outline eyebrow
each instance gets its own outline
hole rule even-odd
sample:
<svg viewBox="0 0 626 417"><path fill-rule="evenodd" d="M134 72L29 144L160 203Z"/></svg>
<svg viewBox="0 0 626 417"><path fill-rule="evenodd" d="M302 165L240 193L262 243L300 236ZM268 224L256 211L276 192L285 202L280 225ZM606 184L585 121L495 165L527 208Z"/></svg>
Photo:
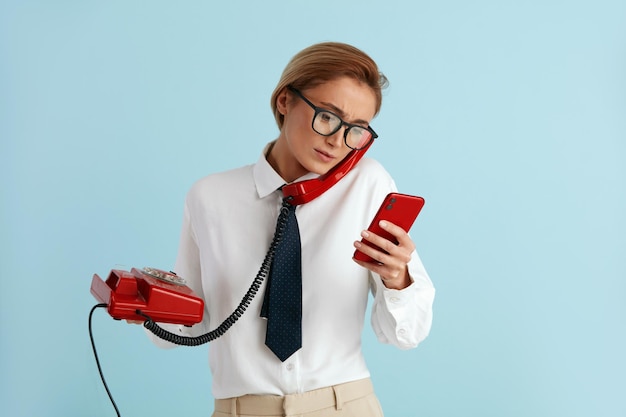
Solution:
<svg viewBox="0 0 626 417"><path fill-rule="evenodd" d="M344 111L331 103L323 102L321 102L322 105L328 108L339 115L342 119L344 119L346 115ZM361 119L360 119L349 122L351 124L355 124L360 125L369 126L369 122L366 121Z"/></svg>

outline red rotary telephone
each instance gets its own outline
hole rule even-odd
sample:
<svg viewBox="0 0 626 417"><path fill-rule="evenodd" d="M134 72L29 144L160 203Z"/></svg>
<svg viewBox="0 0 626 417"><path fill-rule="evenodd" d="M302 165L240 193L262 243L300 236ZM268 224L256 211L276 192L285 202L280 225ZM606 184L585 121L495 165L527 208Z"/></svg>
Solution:
<svg viewBox="0 0 626 417"><path fill-rule="evenodd" d="M107 304L108 313L114 318L119 319L141 321L146 319L139 312L149 316L155 321L165 323L171 323L191 326L202 321L204 306L203 300L194 294L192 290L186 286L184 280L173 273L151 268L138 269L132 268L130 272L121 270L112 270L105 282L95 273L93 277L91 287L91 293L99 302Z"/></svg>

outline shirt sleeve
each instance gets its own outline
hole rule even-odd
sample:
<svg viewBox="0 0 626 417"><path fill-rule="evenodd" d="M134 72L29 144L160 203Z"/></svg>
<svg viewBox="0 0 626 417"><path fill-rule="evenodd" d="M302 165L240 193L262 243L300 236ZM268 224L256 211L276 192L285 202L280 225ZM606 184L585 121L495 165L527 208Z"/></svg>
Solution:
<svg viewBox="0 0 626 417"><path fill-rule="evenodd" d="M372 327L380 342L393 345L401 349L409 349L414 348L427 337L431 329L433 312L432 312L435 290L431 281L417 253L414 250L408 268L412 283L406 288L401 290L389 289L383 284L381 277L377 274L372 273L372 292L374 296L371 319Z"/></svg>
<svg viewBox="0 0 626 417"><path fill-rule="evenodd" d="M185 280L186 284L195 294L204 299L201 275L201 269L199 256L199 252L194 233L190 212L189 201L186 201L184 209L184 213L178 253L174 271L179 276ZM208 321L209 323L208 311L205 305L203 316L203 321L190 327L179 325L162 323L158 323L163 329L178 335L192 337L199 336L206 332ZM173 343L164 340L158 337L146 329L146 332L154 344L161 348L172 348L178 346Z"/></svg>

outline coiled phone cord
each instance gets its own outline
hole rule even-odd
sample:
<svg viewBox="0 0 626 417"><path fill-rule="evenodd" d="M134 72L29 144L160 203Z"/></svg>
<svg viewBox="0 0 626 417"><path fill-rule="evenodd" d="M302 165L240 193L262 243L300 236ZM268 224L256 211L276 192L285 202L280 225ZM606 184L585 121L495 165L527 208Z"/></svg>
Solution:
<svg viewBox="0 0 626 417"><path fill-rule="evenodd" d="M172 333L162 328L147 315L139 310L135 312L146 319L143 326L158 337L162 339L178 345L189 346L198 346L210 342L223 335L244 313L256 295L262 283L269 273L269 270L275 254L276 248L281 240L285 230L290 203L289 198L285 198L283 201L276 228L271 244L260 268L255 278L236 309L215 329L205 334L195 337L183 336Z"/></svg>

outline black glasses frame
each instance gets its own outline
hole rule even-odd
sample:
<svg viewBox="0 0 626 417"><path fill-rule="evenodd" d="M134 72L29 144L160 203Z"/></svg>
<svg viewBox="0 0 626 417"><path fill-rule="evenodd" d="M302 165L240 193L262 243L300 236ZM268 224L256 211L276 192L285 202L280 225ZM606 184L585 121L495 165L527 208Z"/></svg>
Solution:
<svg viewBox="0 0 626 417"><path fill-rule="evenodd" d="M351 149L359 150L364 148L375 139L378 138L378 134L369 126L363 126L346 122L339 116L333 112L315 105L309 100L297 89L290 85L286 87L295 94L314 110L314 115L312 119L311 126L314 131L319 134L326 137L331 136L341 129L344 125L348 128L344 131L343 137L345 145ZM314 126L318 114L323 112L331 114L337 118L340 122L336 129L327 134L322 133L316 130ZM368 142L359 148L355 148L349 145L347 141L348 133L354 127L364 129L370 132L372 136Z"/></svg>

